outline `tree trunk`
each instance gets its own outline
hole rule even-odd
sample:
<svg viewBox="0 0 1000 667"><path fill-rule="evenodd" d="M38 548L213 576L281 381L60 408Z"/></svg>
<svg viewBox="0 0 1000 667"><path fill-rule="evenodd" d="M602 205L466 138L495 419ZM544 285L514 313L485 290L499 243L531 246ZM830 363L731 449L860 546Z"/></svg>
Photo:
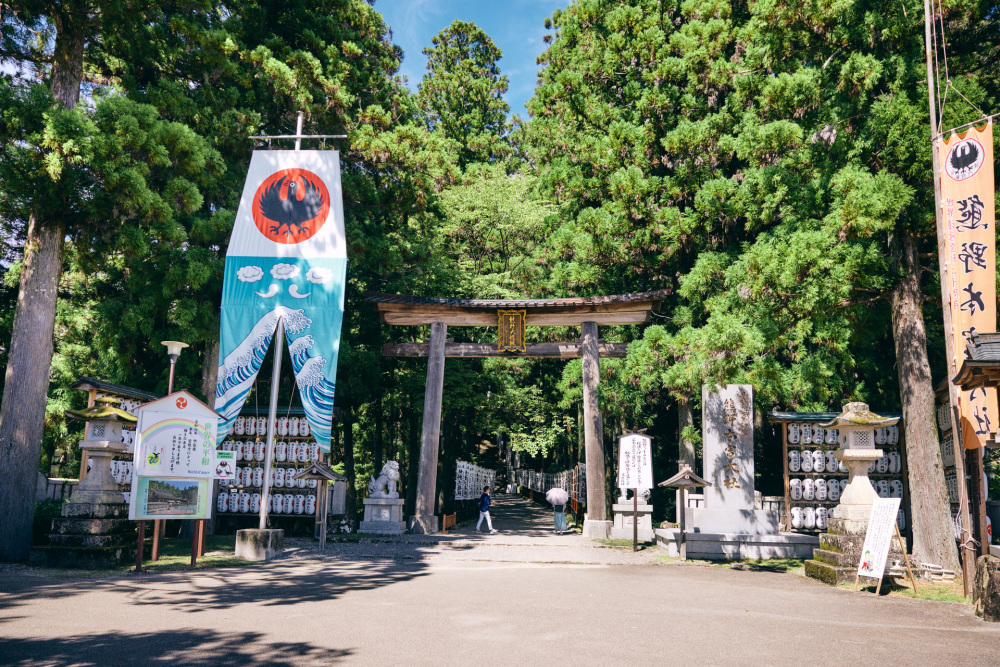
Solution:
<svg viewBox="0 0 1000 667"><path fill-rule="evenodd" d="M937 563L956 571L960 568L953 533L948 499L935 419L935 397L927 354L926 334L921 304L920 273L915 241L909 233L903 233L899 241L899 262L906 275L891 295L892 320L903 415L909 481L914 560Z"/></svg>
<svg viewBox="0 0 1000 667"><path fill-rule="evenodd" d="M51 363L54 348L53 333L66 225L57 213L51 219L38 211L30 216L22 266L19 292L13 325L4 394L0 403L0 479L5 480L0 489L0 560L22 560L27 559L31 544L31 530ZM75 107L79 99L87 18L84 14L79 25L66 25L65 20L57 20L57 33L53 57L51 87L55 99L67 109Z"/></svg>
<svg viewBox="0 0 1000 667"><path fill-rule="evenodd" d="M44 226L33 214L30 220L21 273L19 294L14 318L4 392L0 406L0 479L4 480L0 487L0 541L0 560L22 560L27 559L31 543L31 532L39 458L44 429L44 421L53 345L53 333L65 230L60 220Z"/></svg>
<svg viewBox="0 0 1000 667"><path fill-rule="evenodd" d="M379 387L379 394L374 402L373 406L375 411L375 430L373 442L372 454L373 474L377 475L383 465L384 459L383 449L384 447L384 433L385 427L384 410L382 393L383 389Z"/></svg>
<svg viewBox="0 0 1000 667"><path fill-rule="evenodd" d="M417 411L410 406L407 411L408 415L407 461L406 496L404 511L407 516L414 515L419 476L420 444Z"/></svg>
<svg viewBox="0 0 1000 667"><path fill-rule="evenodd" d="M344 473L347 478L347 484L345 504L345 513L352 522L357 520L357 503L354 450L353 424L354 426L353 413L352 409L344 409L344 436L343 440L344 446L343 453Z"/></svg>
<svg viewBox="0 0 1000 667"><path fill-rule="evenodd" d="M206 346L203 356L201 391L205 397L207 405L214 406L215 402L218 368L219 341L216 339L209 342Z"/></svg>
<svg viewBox="0 0 1000 667"><path fill-rule="evenodd" d="M693 426L693 415L689 397L685 397L677 400L678 414L678 469L681 465L686 464L694 471L696 464L696 455L694 443L690 439L686 438L684 433L685 428Z"/></svg>

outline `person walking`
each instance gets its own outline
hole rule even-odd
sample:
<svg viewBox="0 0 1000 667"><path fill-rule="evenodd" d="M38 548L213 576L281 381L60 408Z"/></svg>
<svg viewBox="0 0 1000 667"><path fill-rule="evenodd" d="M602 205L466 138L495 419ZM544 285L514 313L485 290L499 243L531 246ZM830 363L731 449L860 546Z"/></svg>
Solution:
<svg viewBox="0 0 1000 667"><path fill-rule="evenodd" d="M491 500L489 492L489 486L485 486L479 502L479 507L480 511L479 516L479 520L476 527L476 532L481 534L480 528L484 517L486 520L490 535L499 532L492 527L491 518L489 512L489 508L491 504Z"/></svg>

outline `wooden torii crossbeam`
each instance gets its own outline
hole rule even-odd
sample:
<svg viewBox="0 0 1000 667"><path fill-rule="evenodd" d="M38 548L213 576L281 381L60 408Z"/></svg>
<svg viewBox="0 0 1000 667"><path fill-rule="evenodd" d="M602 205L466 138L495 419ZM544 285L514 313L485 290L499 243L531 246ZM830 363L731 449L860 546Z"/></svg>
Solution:
<svg viewBox="0 0 1000 667"><path fill-rule="evenodd" d="M548 299L450 299L378 293L368 293L365 300L373 304L383 324L404 326L429 325L432 331L428 342L387 344L384 349L385 356L426 357L428 362L416 504L409 526L414 533L435 533L439 529L434 509L445 357L525 357L583 358L583 406L587 475L587 518L583 533L595 538L607 538L610 528L606 504L603 442L598 401L599 357L626 357L628 343L603 343L598 338L598 325L645 324L671 291L657 291L610 296ZM524 344L520 351L501 351L498 345L486 343L456 343L446 338L448 326L499 327L501 312L522 311L522 326L581 326L581 338L572 342Z"/></svg>

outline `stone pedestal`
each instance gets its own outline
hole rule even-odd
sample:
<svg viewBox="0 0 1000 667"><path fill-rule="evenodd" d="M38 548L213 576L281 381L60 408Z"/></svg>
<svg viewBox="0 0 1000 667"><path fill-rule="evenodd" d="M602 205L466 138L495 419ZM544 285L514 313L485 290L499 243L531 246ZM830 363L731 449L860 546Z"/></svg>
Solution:
<svg viewBox="0 0 1000 667"><path fill-rule="evenodd" d="M274 558L283 551L283 529L242 529L237 531L235 553L236 557L251 561L268 561Z"/></svg>
<svg viewBox="0 0 1000 667"><path fill-rule="evenodd" d="M778 510L732 509L715 509L705 507L701 508L685 508L685 525L694 527L695 532L714 534L739 534L756 536L761 535L777 535L779 518Z"/></svg>
<svg viewBox="0 0 1000 667"><path fill-rule="evenodd" d="M849 481L828 521L828 531L819 535L820 547L813 552L813 559L806 561L806 575L832 585L844 583L853 583L859 564L872 507L878 496L868 477L870 464L883 456L882 450L870 448L837 449L836 458L844 463L849 472ZM903 558L897 539L892 539L886 569L893 560Z"/></svg>
<svg viewBox="0 0 1000 667"><path fill-rule="evenodd" d="M633 520L633 512L634 508L631 503L613 505L614 520L610 535L612 539L623 539L632 540L634 535ZM652 514L653 506L648 504L638 504L637 509L638 541L653 542L656 538L652 524Z"/></svg>
<svg viewBox="0 0 1000 667"><path fill-rule="evenodd" d="M29 562L32 566L77 569L112 569L134 558L136 543L134 523L128 520L128 506L121 502L122 494L117 492L119 502L114 504L68 503L62 507L62 517L52 520L52 533L47 536L48 544L33 547L29 556Z"/></svg>
<svg viewBox="0 0 1000 667"><path fill-rule="evenodd" d="M613 522L604 520L593 520L585 518L582 531L584 536L593 539L609 539L613 526Z"/></svg>
<svg viewBox="0 0 1000 667"><path fill-rule="evenodd" d="M434 534L439 532L439 518L435 515L414 515L409 517L408 526L411 533L418 534Z"/></svg>
<svg viewBox="0 0 1000 667"><path fill-rule="evenodd" d="M882 457L883 453L881 449L839 449L835 454L836 458L844 463L849 472L849 481L841 496L839 503L831 514L831 519L841 520L839 532L850 535L859 534L863 536L866 530L872 506L879 497L867 475L871 463Z"/></svg>
<svg viewBox="0 0 1000 667"><path fill-rule="evenodd" d="M813 550L813 558L805 563L806 575L832 585L838 585L842 583L853 583L857 572L865 539L865 532L848 534L843 532L848 526L855 528L855 521L831 518L828 525L829 531L819 535L819 548ZM889 553L886 562L886 572L894 560L902 560L903 556L898 540L894 537L890 543Z"/></svg>
<svg viewBox="0 0 1000 667"><path fill-rule="evenodd" d="M81 449L86 445L91 461L91 469L61 510L61 517L52 521L52 532L47 537L48 544L33 548L28 561L35 566L79 569L111 569L134 558L136 545L135 523L128 521L128 506L123 502L124 497L111 473L110 463L116 453L124 451L125 447L119 440L99 441L81 441Z"/></svg>
<svg viewBox="0 0 1000 667"><path fill-rule="evenodd" d="M402 535L406 529L406 523L403 517L403 510L404 500L397 498L365 498L363 501L365 510L364 519L360 524L358 532L393 535Z"/></svg>

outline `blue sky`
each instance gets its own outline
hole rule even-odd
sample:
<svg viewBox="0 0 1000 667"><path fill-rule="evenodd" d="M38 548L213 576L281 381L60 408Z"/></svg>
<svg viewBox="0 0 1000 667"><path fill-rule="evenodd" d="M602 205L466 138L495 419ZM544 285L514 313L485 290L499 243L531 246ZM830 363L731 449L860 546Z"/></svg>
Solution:
<svg viewBox="0 0 1000 667"><path fill-rule="evenodd" d="M485 31L502 51L503 57L499 64L502 74L508 76L510 83L506 98L512 113L527 117L524 105L533 94L538 68L534 59L546 49L542 40L545 34L544 21L555 9L567 5L570 0L508 0L503 2L492 0L377 0L374 6L384 17L393 33L393 42L405 50L401 73L408 77L410 89L415 92L426 71L426 58L421 51L431 45L431 39L454 20L473 22Z"/></svg>

